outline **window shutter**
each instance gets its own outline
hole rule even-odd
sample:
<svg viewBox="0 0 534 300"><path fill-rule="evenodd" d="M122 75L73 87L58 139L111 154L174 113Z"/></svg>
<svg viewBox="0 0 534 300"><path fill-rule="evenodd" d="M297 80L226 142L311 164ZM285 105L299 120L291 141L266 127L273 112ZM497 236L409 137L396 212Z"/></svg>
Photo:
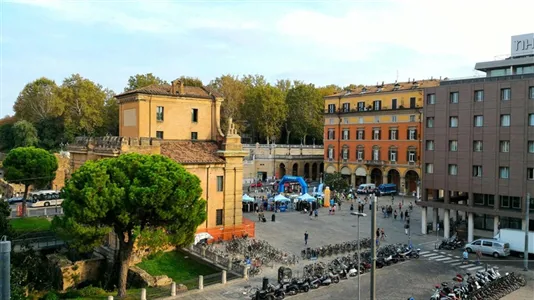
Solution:
<svg viewBox="0 0 534 300"><path fill-rule="evenodd" d="M406 161L409 162L410 160L409 159L410 155L410 151L409 148L406 152Z"/></svg>
<svg viewBox="0 0 534 300"><path fill-rule="evenodd" d="M392 150L388 150L388 156L387 160L391 160L391 156Z"/></svg>
<svg viewBox="0 0 534 300"><path fill-rule="evenodd" d="M334 129L332 136L335 141L336 138L336 133Z"/></svg>
<svg viewBox="0 0 534 300"><path fill-rule="evenodd" d="M392 138L392 131L390 128L389 133L389 140L393 139Z"/></svg>
<svg viewBox="0 0 534 300"><path fill-rule="evenodd" d="M406 140L409 140L410 135L410 131L411 130L407 129L406 134Z"/></svg>
<svg viewBox="0 0 534 300"><path fill-rule="evenodd" d="M414 134L416 141L418 138L417 133L417 129L414 130Z"/></svg>
<svg viewBox="0 0 534 300"><path fill-rule="evenodd" d="M365 130L362 130L362 139L365 140Z"/></svg>
<svg viewBox="0 0 534 300"><path fill-rule="evenodd" d="M381 130L379 130L378 133L378 139L381 140Z"/></svg>

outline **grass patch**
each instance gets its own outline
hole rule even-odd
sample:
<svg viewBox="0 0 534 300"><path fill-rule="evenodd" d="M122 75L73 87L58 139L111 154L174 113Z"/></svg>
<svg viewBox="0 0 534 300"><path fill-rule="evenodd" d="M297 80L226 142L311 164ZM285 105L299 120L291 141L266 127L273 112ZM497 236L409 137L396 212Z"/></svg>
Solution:
<svg viewBox="0 0 534 300"><path fill-rule="evenodd" d="M218 270L207 265L200 263L195 260L190 258L186 258L187 255L179 251L171 251L173 252L168 252L157 255L153 258L147 259L136 265L150 274L150 275L155 276L166 275L171 278L177 283L182 283L196 279L201 275L205 276L208 275L218 273Z"/></svg>
<svg viewBox="0 0 534 300"><path fill-rule="evenodd" d="M27 217L23 218L10 219L10 223L13 230L18 233L33 232L42 231L46 231L50 230L51 222L47 218L41 217Z"/></svg>

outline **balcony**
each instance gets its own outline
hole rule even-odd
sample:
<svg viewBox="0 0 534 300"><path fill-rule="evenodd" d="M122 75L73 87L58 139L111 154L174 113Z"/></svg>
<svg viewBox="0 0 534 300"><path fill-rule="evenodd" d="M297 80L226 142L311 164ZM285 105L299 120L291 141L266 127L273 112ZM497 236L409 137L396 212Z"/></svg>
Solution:
<svg viewBox="0 0 534 300"><path fill-rule="evenodd" d="M365 114L373 112L382 112L403 111L408 111L418 109L422 109L422 107L404 108L406 107L400 106L398 108L392 109L387 106L383 106L380 110L376 110L372 108L374 107L370 106L369 107L363 108L356 108L348 110L344 109L338 109L334 111L334 110L325 109L324 113L325 115L340 114L350 114L354 113L359 114Z"/></svg>
<svg viewBox="0 0 534 300"><path fill-rule="evenodd" d="M386 163L385 161L381 160L367 160L366 159L365 164L370 165L385 165Z"/></svg>

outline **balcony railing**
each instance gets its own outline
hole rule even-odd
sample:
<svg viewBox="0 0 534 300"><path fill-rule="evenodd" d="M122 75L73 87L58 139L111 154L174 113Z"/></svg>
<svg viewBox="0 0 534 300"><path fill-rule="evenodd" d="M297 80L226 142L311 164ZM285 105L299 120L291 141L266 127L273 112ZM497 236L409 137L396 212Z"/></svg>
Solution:
<svg viewBox="0 0 534 300"><path fill-rule="evenodd" d="M382 165L386 164L386 162L382 160L366 160L365 163L369 165Z"/></svg>
<svg viewBox="0 0 534 300"><path fill-rule="evenodd" d="M346 109L341 109L333 110L325 109L324 113L327 114L339 114L360 113L367 113L371 112L388 111L395 111L410 110L419 109L423 107L403 107L402 105L394 109L392 109L386 106L381 107L381 109L374 109L372 106L364 108L357 108L348 110Z"/></svg>

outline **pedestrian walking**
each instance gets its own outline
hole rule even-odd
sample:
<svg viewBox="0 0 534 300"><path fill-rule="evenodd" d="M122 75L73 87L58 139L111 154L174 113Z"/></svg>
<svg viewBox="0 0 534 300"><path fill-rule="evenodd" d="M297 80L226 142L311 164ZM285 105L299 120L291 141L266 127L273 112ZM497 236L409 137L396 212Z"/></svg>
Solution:
<svg viewBox="0 0 534 300"><path fill-rule="evenodd" d="M409 225L409 224L410 223L406 222L404 227L405 229L405 234L408 235Z"/></svg>
<svg viewBox="0 0 534 300"><path fill-rule="evenodd" d="M381 240L385 241L386 235L384 229L385 228L381 228L381 233L380 231L381 235Z"/></svg>
<svg viewBox="0 0 534 300"><path fill-rule="evenodd" d="M318 211L316 208L314 212L315 214L315 218L319 217L318 216Z"/></svg>
<svg viewBox="0 0 534 300"><path fill-rule="evenodd" d="M308 232L307 231L304 233L304 237L305 245L307 245L309 236Z"/></svg>
<svg viewBox="0 0 534 300"><path fill-rule="evenodd" d="M405 219L408 219L409 215L409 214L408 210L405 210Z"/></svg>
<svg viewBox="0 0 534 300"><path fill-rule="evenodd" d="M377 241L380 237L380 228L377 228L376 233L376 235Z"/></svg>
<svg viewBox="0 0 534 300"><path fill-rule="evenodd" d="M398 210L400 211L400 219L403 220L404 216L404 212L403 214L402 210Z"/></svg>
<svg viewBox="0 0 534 300"><path fill-rule="evenodd" d="M398 216L397 210L394 210L394 220L398 219L397 218L397 214Z"/></svg>
<svg viewBox="0 0 534 300"><path fill-rule="evenodd" d="M462 254L463 260L463 264L468 264L468 253L467 249L464 249L463 256Z"/></svg>
<svg viewBox="0 0 534 300"><path fill-rule="evenodd" d="M339 210L341 210L341 202L340 200L338 207L339 205Z"/></svg>
<svg viewBox="0 0 534 300"><path fill-rule="evenodd" d="M403 209L402 208L402 204L403 203L399 202L399 210Z"/></svg>
<svg viewBox="0 0 534 300"><path fill-rule="evenodd" d="M354 207L353 206L352 202L350 206L350 211L352 212ZM359 211L359 205L358 207L358 213Z"/></svg>
<svg viewBox="0 0 534 300"><path fill-rule="evenodd" d="M309 214L310 221L311 220L313 215L313 211L311 208Z"/></svg>
<svg viewBox="0 0 534 300"><path fill-rule="evenodd" d="M482 256L482 254L480 250L477 250L476 252L476 256L477 262L476 260L476 265L480 265L480 261Z"/></svg>

